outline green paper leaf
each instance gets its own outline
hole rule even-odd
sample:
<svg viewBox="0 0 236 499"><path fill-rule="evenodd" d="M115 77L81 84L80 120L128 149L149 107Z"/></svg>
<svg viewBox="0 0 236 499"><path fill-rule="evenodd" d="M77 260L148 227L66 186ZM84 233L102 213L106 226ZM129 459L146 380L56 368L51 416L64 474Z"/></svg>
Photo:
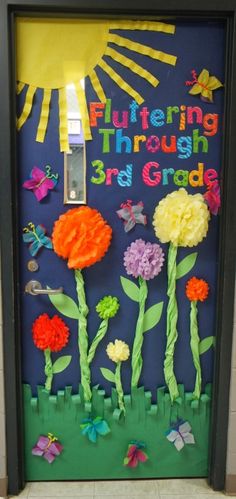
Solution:
<svg viewBox="0 0 236 499"><path fill-rule="evenodd" d="M195 252L193 253L192 253L187 256L181 261L179 263L177 266L176 273L176 279L180 279L181 278L191 271L194 266L196 262L198 252Z"/></svg>
<svg viewBox="0 0 236 499"><path fill-rule="evenodd" d="M139 287L134 283L130 280L122 276L120 278L122 287L124 291L129 298L134 301L139 302Z"/></svg>
<svg viewBox="0 0 236 499"><path fill-rule="evenodd" d="M163 302L161 302L152 306L145 312L144 319L144 327L143 332L145 332L151 329L157 325L160 320L162 314L163 306Z"/></svg>
<svg viewBox="0 0 236 499"><path fill-rule="evenodd" d="M59 358L55 361L52 367L53 373L54 374L60 373L61 372L65 370L69 365L71 361L72 356L71 355L67 355Z"/></svg>
<svg viewBox="0 0 236 499"><path fill-rule="evenodd" d="M200 342L199 347L199 354L201 355L208 351L213 345L214 347L215 342L215 338L214 336L210 336L205 338Z"/></svg>
<svg viewBox="0 0 236 499"><path fill-rule="evenodd" d="M115 375L110 369L104 368L100 368L101 372L105 379L113 383L115 382Z"/></svg>
<svg viewBox="0 0 236 499"><path fill-rule="evenodd" d="M65 316L74 319L78 319L79 315L78 307L72 298L62 293L55 295L48 295L49 298L51 302L58 311ZM51 289L48 287L47 285L47 289Z"/></svg>

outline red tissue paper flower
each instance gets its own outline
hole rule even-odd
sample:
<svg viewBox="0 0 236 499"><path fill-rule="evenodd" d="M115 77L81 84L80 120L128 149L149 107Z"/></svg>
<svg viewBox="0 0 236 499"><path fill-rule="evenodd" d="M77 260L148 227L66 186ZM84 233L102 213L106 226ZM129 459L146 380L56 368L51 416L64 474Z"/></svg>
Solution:
<svg viewBox="0 0 236 499"><path fill-rule="evenodd" d="M81 207L68 210L65 214L60 215L59 219L55 222L52 237L54 250L58 256L68 260L68 267L75 269L82 269L91 265L101 260L107 251L111 241L112 233L112 229L103 218L100 212L87 206L81 206Z"/></svg>
<svg viewBox="0 0 236 499"><path fill-rule="evenodd" d="M68 342L69 334L69 329L61 318L56 315L51 318L45 313L37 318L33 324L32 328L33 336L33 340L36 347L42 350L50 349L53 352L57 352L61 350Z"/></svg>
<svg viewBox="0 0 236 499"><path fill-rule="evenodd" d="M205 280L196 278L197 277L193 277L187 282L186 289L186 294L187 298L191 301L196 301L200 300L201 302L205 301L208 296L209 290L209 286L207 282Z"/></svg>

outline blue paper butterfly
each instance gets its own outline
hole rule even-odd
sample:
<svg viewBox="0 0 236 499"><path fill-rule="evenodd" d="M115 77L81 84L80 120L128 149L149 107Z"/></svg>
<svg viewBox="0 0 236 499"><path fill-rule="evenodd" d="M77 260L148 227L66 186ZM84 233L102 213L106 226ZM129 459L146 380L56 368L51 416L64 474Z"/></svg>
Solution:
<svg viewBox="0 0 236 499"><path fill-rule="evenodd" d="M81 425L80 426L82 434L83 435L87 435L89 440L93 443L96 443L98 434L99 435L104 436L108 434L110 431L110 429L106 421L104 420L100 417L96 417L93 421L91 418L88 418L83 420Z"/></svg>
<svg viewBox="0 0 236 499"><path fill-rule="evenodd" d="M27 228L26 226L23 230L24 234L23 235L23 241L26 243L30 243L29 247L28 248L32 256L35 256L38 252L41 247L45 247L49 249L53 249L51 238L45 235L46 231L45 227L40 224L35 229L35 225L31 222L29 222Z"/></svg>

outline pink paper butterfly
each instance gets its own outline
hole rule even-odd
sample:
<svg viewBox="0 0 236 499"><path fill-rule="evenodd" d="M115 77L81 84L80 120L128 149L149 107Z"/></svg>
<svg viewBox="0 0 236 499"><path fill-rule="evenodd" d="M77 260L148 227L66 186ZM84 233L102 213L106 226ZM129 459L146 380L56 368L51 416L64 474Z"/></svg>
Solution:
<svg viewBox="0 0 236 499"><path fill-rule="evenodd" d="M32 190L34 194L38 201L40 201L47 196L49 190L53 190L56 185L58 180L58 173L54 174L51 173L51 168L48 164L45 168L46 173L42 171L42 170L35 166L33 168L30 175L30 179L26 180L23 184L23 187L29 190Z"/></svg>
<svg viewBox="0 0 236 499"><path fill-rule="evenodd" d="M220 187L217 180L212 182L208 183L207 188L207 192L203 195L204 199L207 204L210 211L213 215L217 215L219 209L221 205L220 192Z"/></svg>
<svg viewBox="0 0 236 499"><path fill-rule="evenodd" d="M54 461L56 457L60 455L63 449L63 447L51 433L50 434L49 432L47 437L41 435L38 440L36 445L33 447L32 452L33 455L43 457L50 464Z"/></svg>

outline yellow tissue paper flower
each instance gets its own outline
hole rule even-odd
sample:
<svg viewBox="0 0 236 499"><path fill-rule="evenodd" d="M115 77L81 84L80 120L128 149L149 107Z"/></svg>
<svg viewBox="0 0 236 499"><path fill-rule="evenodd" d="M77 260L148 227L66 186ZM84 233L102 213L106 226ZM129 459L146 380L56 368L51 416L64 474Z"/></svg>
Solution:
<svg viewBox="0 0 236 499"><path fill-rule="evenodd" d="M117 363L118 362L124 361L128 359L130 354L129 347L124 341L119 340L115 340L115 342L114 343L110 342L107 347L106 351L109 358L113 361Z"/></svg>
<svg viewBox="0 0 236 499"><path fill-rule="evenodd" d="M200 243L207 234L210 215L208 208L203 197L200 193L192 195L188 194L184 188L180 188L180 189L169 194L159 202L154 213L153 223L156 235L160 240L163 243L171 242L174 246L193 247Z"/></svg>

